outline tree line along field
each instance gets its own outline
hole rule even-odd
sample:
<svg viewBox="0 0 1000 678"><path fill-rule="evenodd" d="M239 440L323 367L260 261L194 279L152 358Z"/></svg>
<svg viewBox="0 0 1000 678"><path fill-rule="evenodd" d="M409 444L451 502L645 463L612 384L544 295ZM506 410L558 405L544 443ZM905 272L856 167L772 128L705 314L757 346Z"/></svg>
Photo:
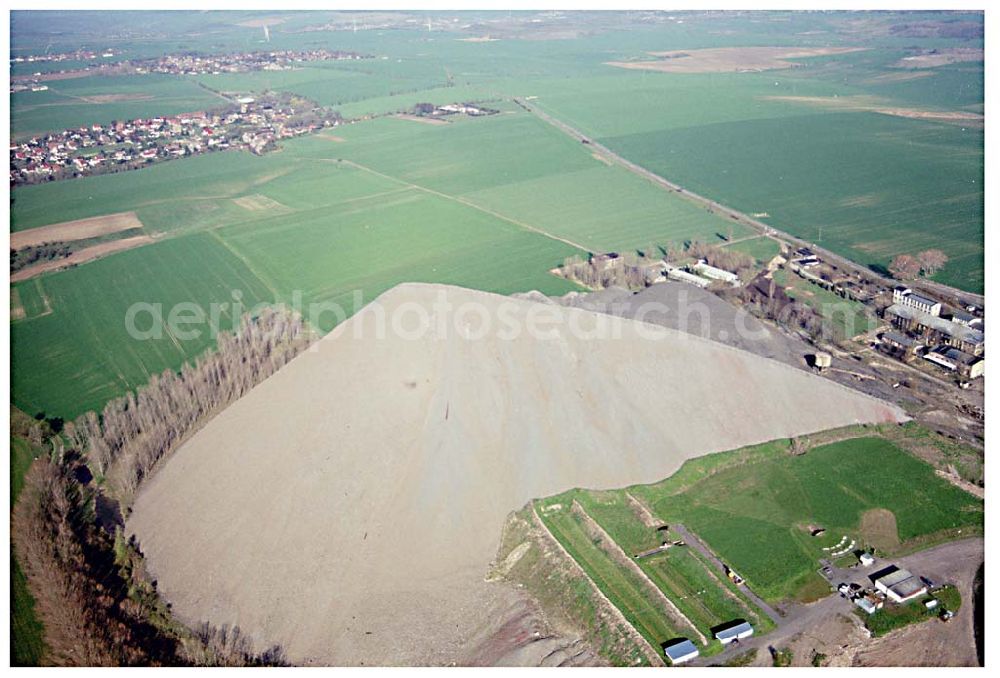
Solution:
<svg viewBox="0 0 1000 678"><path fill-rule="evenodd" d="M900 554L956 535L982 533L983 502L946 482L930 466L882 437L849 437L791 456L788 441L778 441L688 461L675 475L659 483L620 490L574 490L533 502L537 515L593 582L654 647L677 636L692 637L691 631L655 605L632 570L610 556L610 547L586 528L586 519L573 505L578 504L630 558L677 536L659 532L642 512L649 509L663 525L682 524L704 540L722 560L742 575L755 592L774 604L793 599L808 602L831 593L828 583L818 575L819 562L844 537L858 541L856 548L878 546L882 555ZM633 560L654 585L710 640L712 628L735 619L747 619L760 634L773 629L773 622L693 548L675 546L656 555ZM827 528L821 537L810 537L810 525ZM718 643L710 642L701 652L710 655L720 650Z"/></svg>

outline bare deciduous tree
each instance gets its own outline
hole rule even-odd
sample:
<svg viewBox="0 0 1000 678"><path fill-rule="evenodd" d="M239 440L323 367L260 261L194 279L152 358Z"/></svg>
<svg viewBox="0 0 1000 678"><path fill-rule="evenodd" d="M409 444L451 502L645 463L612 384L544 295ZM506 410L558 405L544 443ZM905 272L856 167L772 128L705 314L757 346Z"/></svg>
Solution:
<svg viewBox="0 0 1000 678"><path fill-rule="evenodd" d="M919 262L923 270L925 276L932 276L940 270L948 262L949 258L944 252L939 249L929 249L916 254L916 258Z"/></svg>
<svg viewBox="0 0 1000 678"><path fill-rule="evenodd" d="M920 275L921 266L920 262L913 256L906 254L901 254L893 258L888 268L889 272L896 278L902 280L911 280L916 278Z"/></svg>

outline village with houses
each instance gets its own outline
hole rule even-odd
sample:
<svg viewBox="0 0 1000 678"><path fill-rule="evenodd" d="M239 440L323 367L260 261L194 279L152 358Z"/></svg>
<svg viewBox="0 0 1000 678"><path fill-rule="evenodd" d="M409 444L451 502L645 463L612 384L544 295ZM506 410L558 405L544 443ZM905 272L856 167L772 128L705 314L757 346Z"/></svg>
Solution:
<svg viewBox="0 0 1000 678"><path fill-rule="evenodd" d="M217 151L240 149L259 155L273 148L279 141L340 124L340 117L335 113L298 96L265 94L239 96L227 107L214 111L200 111L177 115L114 122L104 125L98 124L10 142L10 182L12 186L138 169L162 161Z"/></svg>
<svg viewBox="0 0 1000 678"><path fill-rule="evenodd" d="M192 52L171 54L155 58L112 60L122 55L112 48L99 51L83 50L75 52L36 56L19 56L10 58L11 65L71 62L75 67L60 70L40 71L25 75L11 75L10 92L33 91L44 91L48 89L44 81L96 75L115 76L120 75L165 74L183 76L291 70L310 62L357 60L374 58L370 55L349 51L323 49L254 51L213 54ZM80 67L79 62L90 62Z"/></svg>

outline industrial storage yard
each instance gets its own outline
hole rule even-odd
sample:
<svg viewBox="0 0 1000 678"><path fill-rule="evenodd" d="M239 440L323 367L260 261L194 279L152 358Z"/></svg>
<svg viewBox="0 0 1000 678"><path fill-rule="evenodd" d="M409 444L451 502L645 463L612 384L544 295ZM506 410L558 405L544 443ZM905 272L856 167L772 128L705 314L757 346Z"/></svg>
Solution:
<svg viewBox="0 0 1000 678"><path fill-rule="evenodd" d="M305 663L417 663L442 659L436 652L461 638L476 619L478 595L506 516L529 500L577 486L612 487L656 480L675 472L686 458L853 423L902 421L899 409L783 365L680 332L662 330L662 339L644 339L639 323L456 288L409 284L394 288L219 416L183 446L140 495L127 528L138 536L161 591L182 619L235 623L263 644L281 643L292 660ZM557 337L504 339L497 326L483 339L466 339L480 327L477 314L462 321L430 314L432 327L447 319L450 333L443 338L375 338L379 315L423 309L431 314L439 292L455 305L470 304L523 321L540 310L556 314ZM590 332L606 325L620 331L621 338L580 339L569 330L571 322Z"/></svg>

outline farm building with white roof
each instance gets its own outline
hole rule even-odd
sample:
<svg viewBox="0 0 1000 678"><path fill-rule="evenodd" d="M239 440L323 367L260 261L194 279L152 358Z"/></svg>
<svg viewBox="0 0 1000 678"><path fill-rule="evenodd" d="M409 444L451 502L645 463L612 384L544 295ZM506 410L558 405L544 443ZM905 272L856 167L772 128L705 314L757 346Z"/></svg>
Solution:
<svg viewBox="0 0 1000 678"><path fill-rule="evenodd" d="M687 639L681 639L664 646L664 654L670 661L671 665L678 665L690 661L699 656L699 650L691 640Z"/></svg>
<svg viewBox="0 0 1000 678"><path fill-rule="evenodd" d="M715 633L715 637L724 645L726 645L733 642L753 635L754 630L751 624L745 621L740 621L724 628Z"/></svg>

